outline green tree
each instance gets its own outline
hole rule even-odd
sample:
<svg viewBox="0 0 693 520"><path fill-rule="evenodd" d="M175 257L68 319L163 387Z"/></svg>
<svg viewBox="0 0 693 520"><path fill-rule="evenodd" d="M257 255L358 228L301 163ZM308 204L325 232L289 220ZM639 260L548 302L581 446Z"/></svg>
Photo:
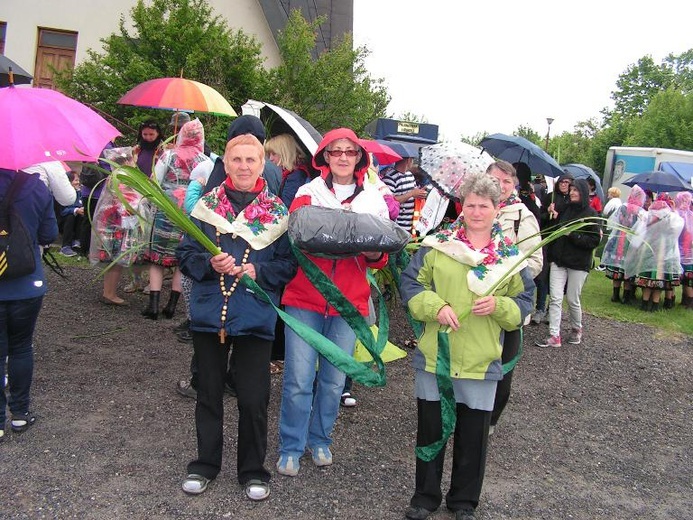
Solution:
<svg viewBox="0 0 693 520"><path fill-rule="evenodd" d="M409 111L404 112L399 115L401 116L394 118L401 121L421 123L429 123L428 118L424 115L418 115L414 113Z"/></svg>
<svg viewBox="0 0 693 520"><path fill-rule="evenodd" d="M381 79L374 79L365 68L364 61L369 51L364 47L353 49L351 37L347 36L315 59L310 54L314 48L319 26L325 19L319 18L310 24L297 10L292 10L285 30L280 32L277 40L283 63L270 72L271 93L268 100L291 109L313 124L319 131L324 132L336 127L348 127L360 134L369 122L384 115L390 99Z"/></svg>
<svg viewBox="0 0 693 520"><path fill-rule="evenodd" d="M667 88L674 80L675 75L671 66L666 63L656 65L650 55L641 58L635 65L629 66L626 71L619 76L616 85L616 89L611 96L615 104L613 113L625 119L640 116L656 93Z"/></svg>
<svg viewBox="0 0 693 520"><path fill-rule="evenodd" d="M202 82L216 89L238 110L245 99L266 93L267 75L262 67L261 46L254 38L239 31L230 30L224 20L215 15L205 0L153 0L150 4L141 0L131 9L127 20L133 29L126 28L125 16L121 16L119 32L102 39L103 53L88 50L88 59L76 67L72 73L63 74L58 80L58 86L69 95L84 102L113 117L123 133L143 120L153 116L164 122L170 115L163 111L154 114L152 110L143 110L117 104L117 100L132 87L151 78L180 76ZM208 141L224 140L228 119L203 115Z"/></svg>
<svg viewBox="0 0 693 520"><path fill-rule="evenodd" d="M675 74L674 85L684 93L689 93L693 91L693 48L677 56L670 53L665 59L664 62L670 66Z"/></svg>
<svg viewBox="0 0 693 520"><path fill-rule="evenodd" d="M520 125L512 134L524 138L536 144L543 149L545 142L545 137L541 135L537 132L528 126Z"/></svg>
<svg viewBox="0 0 693 520"><path fill-rule="evenodd" d="M693 149L693 93L684 94L678 89L672 87L655 95L642 115L633 122L630 133L623 144L627 146L636 146L659 147L678 149Z"/></svg>

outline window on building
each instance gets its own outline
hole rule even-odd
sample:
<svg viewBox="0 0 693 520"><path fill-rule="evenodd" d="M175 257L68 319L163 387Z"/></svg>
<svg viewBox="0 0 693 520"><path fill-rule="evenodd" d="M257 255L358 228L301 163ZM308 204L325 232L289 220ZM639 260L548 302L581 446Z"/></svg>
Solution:
<svg viewBox="0 0 693 520"><path fill-rule="evenodd" d="M0 22L0 54L4 54L5 41L6 37L6 33L7 23L5 22Z"/></svg>
<svg viewBox="0 0 693 520"><path fill-rule="evenodd" d="M35 72L34 85L46 88L55 88L54 81L54 74L61 71L74 68L78 35L76 32L60 31L51 29L39 28L37 54Z"/></svg>

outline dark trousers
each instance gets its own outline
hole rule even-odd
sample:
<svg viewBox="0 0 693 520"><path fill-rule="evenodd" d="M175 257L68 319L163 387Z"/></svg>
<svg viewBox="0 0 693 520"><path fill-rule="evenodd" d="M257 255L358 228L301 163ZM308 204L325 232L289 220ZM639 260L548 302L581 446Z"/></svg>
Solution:
<svg viewBox="0 0 693 520"><path fill-rule="evenodd" d="M543 311L547 311L547 300L549 293L549 264L547 256L547 249L545 246L542 250L543 256L543 266L541 271L534 279L536 287L536 310Z"/></svg>
<svg viewBox="0 0 693 520"><path fill-rule="evenodd" d="M42 304L43 296L33 298L17 300L0 301L0 429L4 429L6 418L6 409L8 405L12 414L19 415L29 412L30 402L30 391L32 383L34 366L33 337L37 321ZM4 373L6 359L8 364L9 396L8 400L6 393Z"/></svg>
<svg viewBox="0 0 693 520"><path fill-rule="evenodd" d="M91 219L93 219L98 201L98 198L85 198L85 214L82 220L79 232L79 239L81 243L81 254L88 257L90 249L91 237Z"/></svg>
<svg viewBox="0 0 693 520"><path fill-rule="evenodd" d="M232 354L237 396L238 418L237 466L238 480L242 485L255 478L266 482L270 481L270 473L264 466L267 448L267 414L270 392L270 374L269 370L271 341L251 336L238 336L227 339L226 345L220 345L217 333L193 332L193 343L199 371L195 416L197 433L198 458L188 464L187 471L212 479L216 477L221 468L223 445L223 420L224 414L223 399L229 349L233 342Z"/></svg>
<svg viewBox="0 0 693 520"><path fill-rule="evenodd" d="M283 320L278 318L275 328L275 338L272 346L272 350L271 357L272 361L283 361L285 357L285 336L284 329L285 325Z"/></svg>
<svg viewBox="0 0 693 520"><path fill-rule="evenodd" d="M199 377L199 373L197 359L194 350L191 359L190 368L191 378L190 382L192 387L197 390L197 388ZM235 385L234 372L232 365L233 356L228 356L228 365L225 379L225 383L230 389L235 389Z"/></svg>
<svg viewBox="0 0 693 520"><path fill-rule="evenodd" d="M80 240L80 235L82 227L82 221L83 219L81 215L69 214L63 217L62 238L62 247L71 247L73 242L76 240Z"/></svg>
<svg viewBox="0 0 693 520"><path fill-rule="evenodd" d="M514 370L510 370L498 383L495 396L494 407L491 418L491 425L496 425L503 411L509 400L511 389L512 378ZM505 364L514 358L518 353L520 349L520 344L522 340L522 331L519 329L515 331L505 331L502 355L502 363Z"/></svg>
<svg viewBox="0 0 693 520"><path fill-rule="evenodd" d="M453 457L450 488L446 496L446 506L452 511L477 507L484 478L488 437L488 431L491 412L472 409L462 404L457 404L456 425L454 433ZM445 446L437 457L428 463L416 458L416 468L415 493L410 503L412 507L422 507L431 511L437 510L442 500L441 485L445 453ZM439 401L428 401L417 399L418 417L417 446L424 446L439 440L442 434L441 409Z"/></svg>

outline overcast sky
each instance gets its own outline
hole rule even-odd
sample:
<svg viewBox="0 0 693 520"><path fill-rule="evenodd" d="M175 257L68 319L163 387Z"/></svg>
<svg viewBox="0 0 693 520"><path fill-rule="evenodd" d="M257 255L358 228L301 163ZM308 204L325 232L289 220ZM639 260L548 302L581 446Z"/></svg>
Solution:
<svg viewBox="0 0 693 520"><path fill-rule="evenodd" d="M450 139L485 132L511 133L521 125L528 126L545 136L547 129L546 117L554 118L550 135L571 130L577 122L599 116L602 108L611 105L610 94L614 89L619 75L645 55L651 55L658 65L668 53L679 54L693 47L693 0L584 0L580 2L529 0L462 1L457 0L354 0L354 38L356 45L366 45L371 53L365 64L374 77L385 79L391 99L387 114L397 116L409 111L440 127L441 138Z"/></svg>

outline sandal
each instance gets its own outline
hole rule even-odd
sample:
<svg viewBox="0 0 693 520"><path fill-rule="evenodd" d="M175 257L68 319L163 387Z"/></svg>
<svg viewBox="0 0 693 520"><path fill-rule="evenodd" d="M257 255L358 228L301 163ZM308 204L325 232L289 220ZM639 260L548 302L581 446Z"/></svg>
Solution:
<svg viewBox="0 0 693 520"><path fill-rule="evenodd" d="M276 361L274 361L270 362L270 371L271 375L276 375L282 373L284 365L284 362L280 360Z"/></svg>
<svg viewBox="0 0 693 520"><path fill-rule="evenodd" d="M183 481L182 488L184 492L193 495L197 495L201 494L206 490L209 483L210 479L198 474L188 474L185 480Z"/></svg>
<svg viewBox="0 0 693 520"><path fill-rule="evenodd" d="M12 431L16 433L20 433L25 431L31 427L35 423L36 419L34 415L29 412L24 413L26 414L12 415L11 426Z"/></svg>
<svg viewBox="0 0 693 520"><path fill-rule="evenodd" d="M251 500L256 501L260 501L264 500L268 498L270 494L270 489L269 484L258 479L252 479L246 483L245 492L247 497Z"/></svg>
<svg viewBox="0 0 693 520"><path fill-rule="evenodd" d="M354 398L350 392L344 392L341 396L340 400L340 404L345 407L352 407L356 406L357 403L355 398Z"/></svg>

